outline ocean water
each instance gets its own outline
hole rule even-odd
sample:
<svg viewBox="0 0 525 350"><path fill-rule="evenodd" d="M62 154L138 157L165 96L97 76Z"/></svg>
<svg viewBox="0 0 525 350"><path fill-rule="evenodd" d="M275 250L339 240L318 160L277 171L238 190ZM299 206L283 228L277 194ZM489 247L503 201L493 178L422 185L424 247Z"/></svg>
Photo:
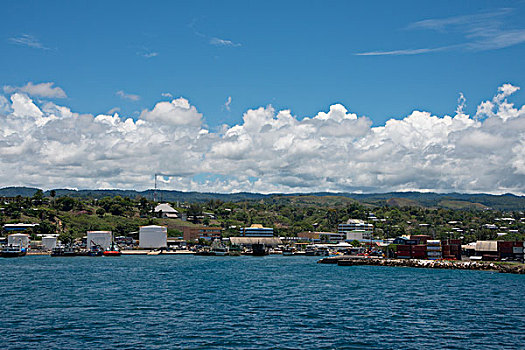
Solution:
<svg viewBox="0 0 525 350"><path fill-rule="evenodd" d="M416 349L525 349L525 276L478 271L459 271L366 266L346 267L316 264L317 258L272 256L261 257L150 256L86 257L64 258L41 256L27 256L14 259L0 259L0 349L92 349L96 348L153 349Z"/></svg>

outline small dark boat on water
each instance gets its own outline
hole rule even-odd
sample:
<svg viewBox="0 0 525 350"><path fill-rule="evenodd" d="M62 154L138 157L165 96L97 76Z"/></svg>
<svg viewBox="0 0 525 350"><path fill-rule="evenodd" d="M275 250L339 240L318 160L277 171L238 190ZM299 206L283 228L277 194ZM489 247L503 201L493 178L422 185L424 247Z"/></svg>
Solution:
<svg viewBox="0 0 525 350"><path fill-rule="evenodd" d="M2 257L8 258L11 257L18 257L25 256L27 253L27 248L22 247L21 245L14 244L11 244L7 245L1 250L0 255Z"/></svg>
<svg viewBox="0 0 525 350"><path fill-rule="evenodd" d="M89 256L102 256L104 252L104 249L99 245L93 243L93 241L91 241L92 244L90 249L87 254Z"/></svg>

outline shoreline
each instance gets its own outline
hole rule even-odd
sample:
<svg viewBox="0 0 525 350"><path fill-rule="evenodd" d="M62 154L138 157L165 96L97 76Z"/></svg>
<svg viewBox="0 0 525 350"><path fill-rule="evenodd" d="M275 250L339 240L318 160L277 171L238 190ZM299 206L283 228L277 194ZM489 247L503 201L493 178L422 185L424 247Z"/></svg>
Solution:
<svg viewBox="0 0 525 350"><path fill-rule="evenodd" d="M485 262L463 261L429 260L405 259L365 258L350 256L325 257L317 262L321 264L336 264L339 266L361 266L365 265L376 266L399 267L428 268L467 270L472 270L493 271L502 273L521 274L525 274L525 264L518 263Z"/></svg>

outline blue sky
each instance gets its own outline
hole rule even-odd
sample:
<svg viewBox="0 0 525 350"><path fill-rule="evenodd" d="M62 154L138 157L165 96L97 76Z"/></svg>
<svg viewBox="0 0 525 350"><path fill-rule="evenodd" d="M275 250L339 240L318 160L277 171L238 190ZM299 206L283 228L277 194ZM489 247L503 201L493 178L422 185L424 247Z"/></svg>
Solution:
<svg viewBox="0 0 525 350"><path fill-rule="evenodd" d="M175 175L165 179L165 188L188 190L279 192L337 191L378 192L401 190L513 193L525 194L525 64L525 1L285 1L143 1L10 1L2 3L0 26L0 167L11 170L0 174L0 185L28 185L41 187L108 188L150 188L156 171Z"/></svg>
<svg viewBox="0 0 525 350"><path fill-rule="evenodd" d="M405 1L401 2L381 1L352 2L346 1L247 1L143 2L113 1L65 2L17 1L3 3L0 44L1 82L7 85L21 86L27 82L53 82L67 92L69 106L78 113L102 113L117 107L126 115L151 107L166 93L187 98L203 113L209 126L238 123L246 109L270 104L278 109L289 108L297 116L313 116L333 103L341 103L359 115L367 115L378 126L391 117L401 118L415 109L429 110L438 115L451 114L456 107L459 91L467 97L467 110L472 114L479 102L491 94L502 82L525 86L524 2L486 1ZM468 48L468 44L481 39L467 37L475 22L467 16L486 16L481 25L493 24L500 32L521 31L521 41L501 48ZM408 55L357 56L360 52L435 49L451 46L446 50ZM462 16L465 22L457 25L449 24L437 29L414 24L424 20L457 18ZM139 96L138 101L124 99L116 95L117 91ZM523 92L514 96L516 102L524 102ZM231 95L230 111L223 105Z"/></svg>

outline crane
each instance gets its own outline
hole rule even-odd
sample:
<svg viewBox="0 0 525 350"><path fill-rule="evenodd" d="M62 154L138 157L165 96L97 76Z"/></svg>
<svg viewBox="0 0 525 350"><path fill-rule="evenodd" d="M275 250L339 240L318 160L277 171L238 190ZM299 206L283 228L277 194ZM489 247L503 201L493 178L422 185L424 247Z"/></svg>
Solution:
<svg viewBox="0 0 525 350"><path fill-rule="evenodd" d="M171 174L159 173L155 173L154 176L154 197L153 199L155 203L157 200L157 177L160 176L166 177L170 177L181 176L178 174Z"/></svg>

